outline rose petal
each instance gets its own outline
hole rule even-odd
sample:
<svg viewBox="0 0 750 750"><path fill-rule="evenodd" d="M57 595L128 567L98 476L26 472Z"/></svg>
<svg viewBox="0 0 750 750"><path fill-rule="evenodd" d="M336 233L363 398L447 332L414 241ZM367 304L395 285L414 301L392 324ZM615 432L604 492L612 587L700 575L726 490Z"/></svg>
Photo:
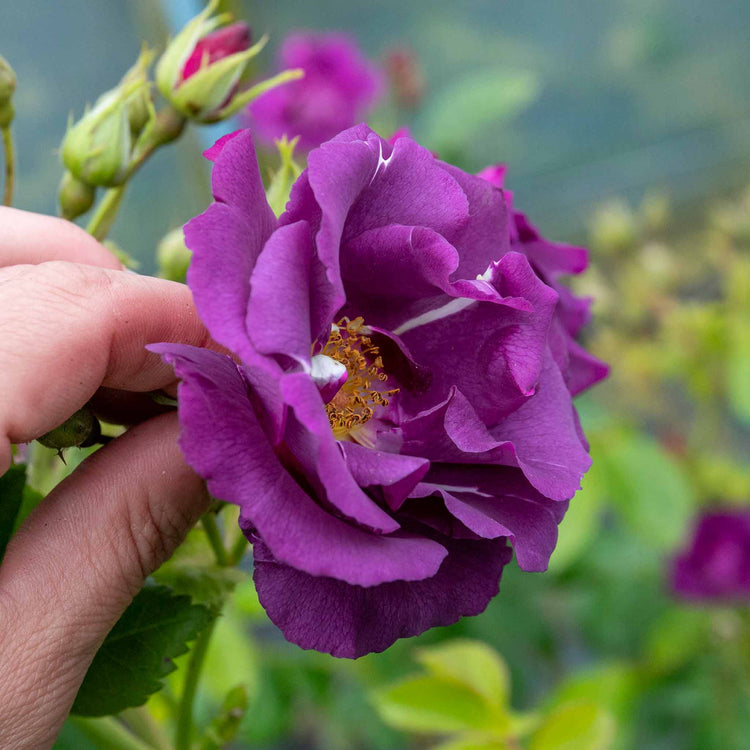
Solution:
<svg viewBox="0 0 750 750"><path fill-rule="evenodd" d="M480 614L498 591L502 568L510 560L511 552L503 540L469 541L445 540L449 553L436 575L426 580L411 583L397 582L366 588L323 577L315 577L276 562L268 549L262 544L254 544L255 559L254 578L260 601L270 618L282 631L287 639L306 649L314 649L339 657L356 658L368 653L383 651L399 638L414 636L432 627L452 624L462 617Z"/></svg>
<svg viewBox="0 0 750 750"><path fill-rule="evenodd" d="M206 211L185 225L185 242L193 253L187 279L193 294L199 315L215 340L244 358L249 346L245 319L250 288L250 277L258 255L275 226L276 220L266 200L251 136L248 131L243 131L224 141L216 159L212 175L215 202Z"/></svg>

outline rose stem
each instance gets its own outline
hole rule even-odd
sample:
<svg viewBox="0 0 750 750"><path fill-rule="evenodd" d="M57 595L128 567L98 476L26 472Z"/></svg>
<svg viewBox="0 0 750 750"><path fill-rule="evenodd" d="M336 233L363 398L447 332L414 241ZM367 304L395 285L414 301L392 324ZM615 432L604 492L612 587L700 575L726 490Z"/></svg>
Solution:
<svg viewBox="0 0 750 750"><path fill-rule="evenodd" d="M88 718L89 717L70 716L69 721L77 727L86 737L95 742L101 747L105 747L111 750L152 750L151 746L134 737L119 721L112 717Z"/></svg>
<svg viewBox="0 0 750 750"><path fill-rule="evenodd" d="M201 521L209 542L214 552L217 563L220 567L226 567L232 564L228 558L221 534L217 524L215 514L209 512L202 516Z"/></svg>
<svg viewBox="0 0 750 750"><path fill-rule="evenodd" d="M3 202L4 206L10 206L12 202L15 178L15 154L13 140L10 125L2 128L2 136L5 164L5 184Z"/></svg>
<svg viewBox="0 0 750 750"><path fill-rule="evenodd" d="M190 750L193 722L193 705L206 655L217 617L214 618L198 637L190 656L183 691L178 709L175 743L175 750Z"/></svg>

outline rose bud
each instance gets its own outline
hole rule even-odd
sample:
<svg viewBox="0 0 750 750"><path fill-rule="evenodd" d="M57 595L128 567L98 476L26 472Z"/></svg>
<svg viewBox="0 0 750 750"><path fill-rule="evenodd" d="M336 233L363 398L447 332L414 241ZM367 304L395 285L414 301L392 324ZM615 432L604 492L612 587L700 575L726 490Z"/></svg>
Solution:
<svg viewBox="0 0 750 750"><path fill-rule="evenodd" d="M69 447L87 447L95 444L101 437L100 424L89 407L84 407L75 413L59 426L38 438L38 442L47 447L59 451Z"/></svg>
<svg viewBox="0 0 750 750"><path fill-rule="evenodd" d="M88 211L91 207L95 199L95 188L87 183L77 179L74 175L66 171L63 176L60 186L58 196L62 217L71 221Z"/></svg>
<svg viewBox="0 0 750 750"><path fill-rule="evenodd" d="M167 233L158 244L156 255L158 267L158 277L184 283L192 254L185 244L182 226Z"/></svg>
<svg viewBox="0 0 750 750"><path fill-rule="evenodd" d="M298 71L286 71L282 74L240 93L240 80L250 60L257 55L266 44L267 36L251 47L251 29L244 23L240 22L219 28L228 18L226 14L210 17L219 2L212 0L202 12L188 23L168 46L158 63L156 71L157 87L168 102L184 116L199 122L215 122L231 116L261 93L277 84L301 76Z"/></svg>
<svg viewBox="0 0 750 750"><path fill-rule="evenodd" d="M15 73L10 65L5 58L0 55L0 106L9 102L16 88L16 78Z"/></svg>
<svg viewBox="0 0 750 750"><path fill-rule="evenodd" d="M61 147L63 163L76 179L93 186L111 187L121 184L127 177L133 143L129 119L130 105L142 95L147 85L145 78L129 81L124 79L118 86L102 95L92 109L88 110L78 122L68 128Z"/></svg>

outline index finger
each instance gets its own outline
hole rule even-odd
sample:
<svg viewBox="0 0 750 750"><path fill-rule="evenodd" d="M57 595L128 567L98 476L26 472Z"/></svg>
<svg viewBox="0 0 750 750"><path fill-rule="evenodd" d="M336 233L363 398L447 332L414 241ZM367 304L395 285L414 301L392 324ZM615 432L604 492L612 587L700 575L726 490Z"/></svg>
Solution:
<svg viewBox="0 0 750 750"><path fill-rule="evenodd" d="M115 256L90 235L78 226L63 219L0 206L0 267L26 263L34 264L52 260L64 260L115 269L122 269L122 265Z"/></svg>
<svg viewBox="0 0 750 750"><path fill-rule="evenodd" d="M57 426L89 400L100 386L140 392L164 388L175 381L173 370L144 348L148 344L167 340L205 347L211 339L197 316L189 287L170 281L62 261L0 269L0 399L0 474L7 469L10 461L10 442L27 442Z"/></svg>

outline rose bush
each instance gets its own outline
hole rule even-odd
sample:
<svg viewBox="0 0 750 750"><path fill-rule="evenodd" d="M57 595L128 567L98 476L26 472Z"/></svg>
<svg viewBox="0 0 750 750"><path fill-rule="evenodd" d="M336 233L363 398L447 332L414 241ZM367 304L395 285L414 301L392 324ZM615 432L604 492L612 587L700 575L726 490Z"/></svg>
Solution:
<svg viewBox="0 0 750 750"><path fill-rule="evenodd" d="M513 550L523 570L544 570L556 543L558 525L591 460L570 396L605 374L572 340L582 321L569 313L582 305L558 284L559 271L581 270L585 252L545 242L510 209L503 189L440 161L407 136L389 144L363 124L343 132L309 154L308 167L293 186L286 212L277 220L267 203L249 131L239 131L221 139L206 155L213 160L213 204L184 228L194 258L187 276L199 313L214 338L236 357L176 344L155 345L180 375L181 445L186 457L217 498L240 505L240 526L253 544L257 593L270 617L293 643L350 658L387 648L394 640L483 611L498 589L501 573Z"/></svg>

